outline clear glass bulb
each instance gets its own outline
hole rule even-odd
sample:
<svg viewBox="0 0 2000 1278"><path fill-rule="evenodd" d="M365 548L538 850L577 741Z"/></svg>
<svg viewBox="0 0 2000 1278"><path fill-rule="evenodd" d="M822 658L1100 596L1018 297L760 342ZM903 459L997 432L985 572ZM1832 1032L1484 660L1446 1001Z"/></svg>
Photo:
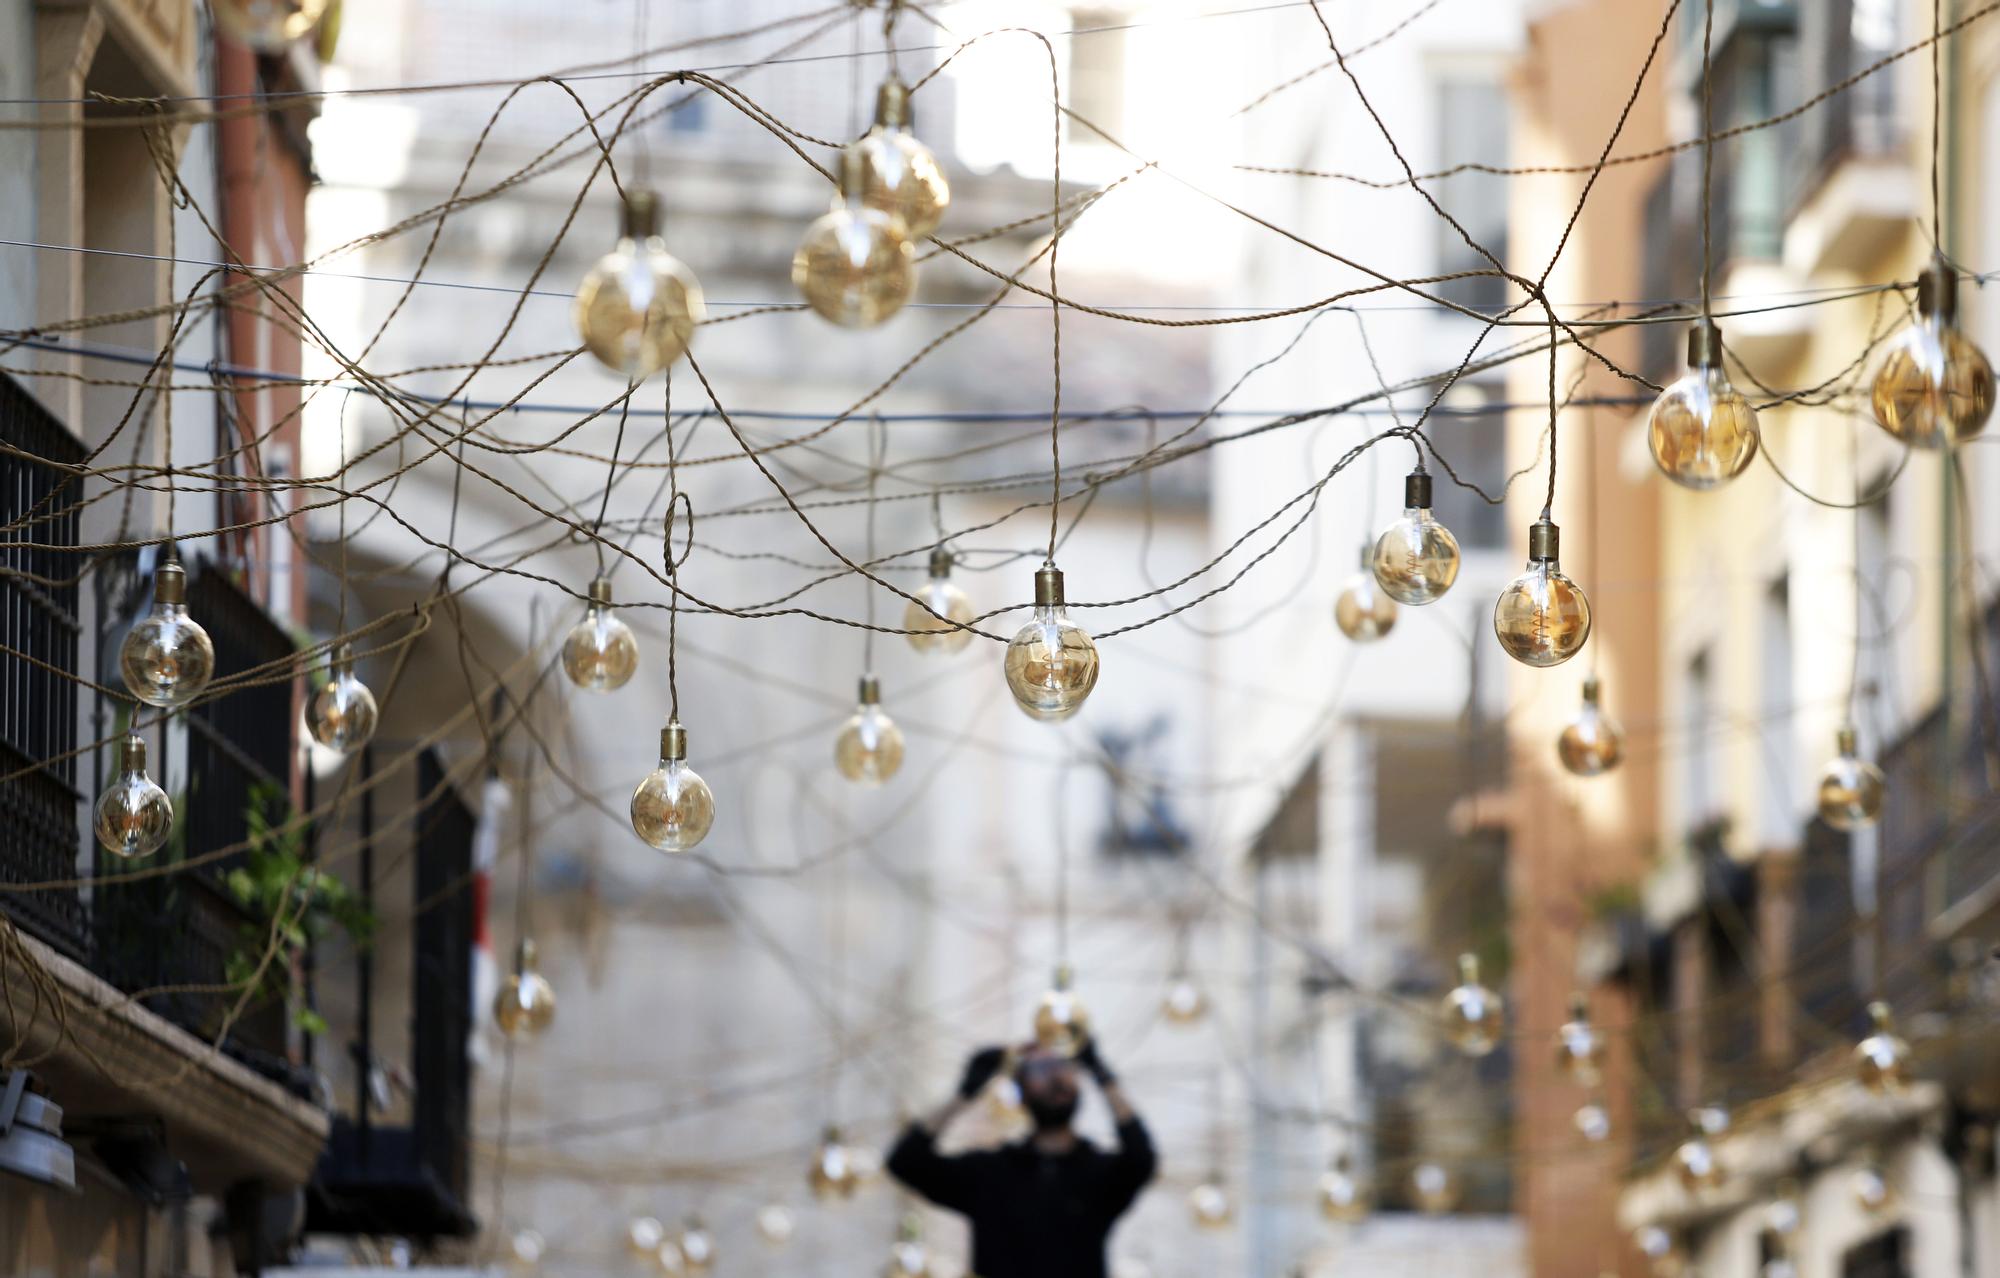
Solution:
<svg viewBox="0 0 2000 1278"><path fill-rule="evenodd" d="M1479 963L1474 955L1464 953L1459 960L1461 982L1445 995L1441 1007L1445 1035L1465 1055L1476 1057L1487 1055L1498 1046L1504 1031L1504 1004L1499 994L1479 983Z"/></svg>
<svg viewBox="0 0 2000 1278"><path fill-rule="evenodd" d="M811 224L793 259L792 281L815 312L841 327L864 328L880 325L899 311L912 295L915 285L915 256L905 225L898 217L864 203L861 188L861 159L853 146L842 153L841 192L830 211Z"/></svg>
<svg viewBox="0 0 2000 1278"><path fill-rule="evenodd" d="M641 781L631 799L630 816L634 830L648 845L665 852L687 852L699 844L709 832L714 818L714 798L706 782L686 762L686 733L678 720L671 720L663 731L659 766Z"/></svg>
<svg viewBox="0 0 2000 1278"><path fill-rule="evenodd" d="M362 747L372 738L378 723L378 707L374 695L354 673L351 648L343 643L334 651L329 680L315 692L308 706L306 718L309 733L320 746L348 755Z"/></svg>
<svg viewBox="0 0 2000 1278"><path fill-rule="evenodd" d="M836 738L834 756L837 769L849 781L870 788L884 784L899 770L904 758L904 739L900 729L880 707L879 683L872 674L861 679L858 706Z"/></svg>
<svg viewBox="0 0 2000 1278"><path fill-rule="evenodd" d="M1411 1198L1420 1212L1433 1215L1449 1212L1456 1206L1459 1196L1458 1181L1447 1168L1435 1162L1425 1161L1413 1167L1410 1177Z"/></svg>
<svg viewBox="0 0 2000 1278"><path fill-rule="evenodd" d="M1676 1278L1685 1271L1684 1260L1672 1234L1661 1226L1649 1225L1636 1231L1634 1237L1635 1244L1647 1260L1649 1272L1656 1278Z"/></svg>
<svg viewBox="0 0 2000 1278"><path fill-rule="evenodd" d="M1365 566L1370 569L1378 585L1394 602L1418 607L1438 600L1451 588L1461 567L1460 549L1454 534L1432 516L1432 476L1420 469L1406 477L1405 506L1400 517L1381 533Z"/></svg>
<svg viewBox="0 0 2000 1278"><path fill-rule="evenodd" d="M692 1272L677 1240L668 1237L655 1249L652 1255L655 1269L664 1278L672 1278Z"/></svg>
<svg viewBox="0 0 2000 1278"><path fill-rule="evenodd" d="M1218 1177L1212 1176L1195 1187L1189 1194L1188 1205L1194 1223L1200 1228L1214 1230L1226 1228L1233 1222L1234 1212L1233 1201Z"/></svg>
<svg viewBox="0 0 2000 1278"><path fill-rule="evenodd" d="M920 1241L900 1240L892 1245L888 1264L885 1270L885 1278L922 1278L930 1273L928 1250Z"/></svg>
<svg viewBox="0 0 2000 1278"><path fill-rule="evenodd" d="M868 206L902 220L909 238L916 241L930 235L939 224L950 199L949 185L933 153L910 132L909 90L892 74L879 87L874 126L852 146L861 161L862 198Z"/></svg>
<svg viewBox="0 0 2000 1278"><path fill-rule="evenodd" d="M634 383L645 379L674 363L685 352L705 314L701 286L689 268L668 252L659 232L660 203L651 191L633 191L626 196L623 231L615 247L597 262L578 287L573 312L575 325L586 348L608 369Z"/></svg>
<svg viewBox="0 0 2000 1278"><path fill-rule="evenodd" d="M771 1203L765 1205L758 1210L755 1223L759 1237L773 1246L781 1246L790 1240L796 1228L795 1220L791 1211L781 1204Z"/></svg>
<svg viewBox="0 0 2000 1278"><path fill-rule="evenodd" d="M1352 1172L1351 1159L1344 1153L1337 1156L1327 1171L1319 1178L1316 1194L1318 1209L1323 1219L1338 1223L1353 1223L1364 1219L1369 1213L1370 1205L1365 1188Z"/></svg>
<svg viewBox="0 0 2000 1278"><path fill-rule="evenodd" d="M1719 1188L1726 1178L1722 1161L1708 1138L1727 1129L1728 1119L1724 1112L1711 1106L1689 1111L1691 1134L1675 1151L1673 1161L1676 1172L1684 1188L1691 1194Z"/></svg>
<svg viewBox="0 0 2000 1278"><path fill-rule="evenodd" d="M960 626L969 626L975 615L969 596L950 580L951 556L942 546L932 552L928 582L914 593L923 604L911 603L906 608L903 625L909 644L919 652L949 654L961 651L970 644L974 636L972 631Z"/></svg>
<svg viewBox="0 0 2000 1278"><path fill-rule="evenodd" d="M684 1261L686 1273L701 1274L708 1272L713 1263L715 1252L713 1236L699 1217L691 1217L677 1240L678 1249Z"/></svg>
<svg viewBox="0 0 2000 1278"><path fill-rule="evenodd" d="M1731 385L1723 364L1720 336L1712 324L1699 320L1689 332L1688 374L1666 388L1654 403L1649 418L1649 442L1656 465L1663 474L1681 486L1696 490L1712 490L1743 472L1754 459L1758 445L1757 415L1747 399Z"/></svg>
<svg viewBox="0 0 2000 1278"><path fill-rule="evenodd" d="M510 1239L509 1248L512 1261L517 1266L524 1269L531 1269L538 1265L546 1248L545 1240L540 1233L532 1229L526 1229L516 1232Z"/></svg>
<svg viewBox="0 0 2000 1278"><path fill-rule="evenodd" d="M630 628L613 610L610 580L600 577L591 581L585 614L566 636L562 651L562 663L568 679L581 690L599 692L615 690L627 684L637 669L639 654L636 639Z"/></svg>
<svg viewBox="0 0 2000 1278"><path fill-rule="evenodd" d="M146 769L146 742L134 732L122 741L119 752L119 773L96 802L93 826L98 842L107 851L119 857L129 859L151 855L163 846L170 835L174 818L173 804L163 789L148 776Z"/></svg>
<svg viewBox="0 0 2000 1278"><path fill-rule="evenodd" d="M1565 770L1576 776L1589 777L1601 775L1615 769L1623 757L1623 735L1621 726L1603 711L1601 705L1601 685L1596 675L1586 678L1582 694L1582 705L1560 733L1557 745L1559 758Z"/></svg>
<svg viewBox="0 0 2000 1278"><path fill-rule="evenodd" d="M1494 629L1502 648L1515 659L1530 666L1545 668L1563 663L1580 651L1588 637L1591 624L1590 606L1582 591L1559 568L1557 527L1545 518L1531 527L1529 560L1526 571L1501 594L1494 609Z"/></svg>
<svg viewBox="0 0 2000 1278"><path fill-rule="evenodd" d="M1856 1045L1853 1057L1857 1080L1865 1089L1878 1094L1885 1094L1905 1090L1911 1081L1911 1050L1908 1043L1895 1033L1891 1012L1888 1004L1878 1001L1870 1004L1868 1009L1874 1031Z"/></svg>
<svg viewBox="0 0 2000 1278"><path fill-rule="evenodd" d="M1569 1019L1559 1028L1556 1038L1556 1060L1559 1071L1571 1082L1579 1086L1592 1087L1600 1081L1607 1050L1605 1041L1589 1019L1587 1003L1579 993L1572 998Z"/></svg>
<svg viewBox="0 0 2000 1278"><path fill-rule="evenodd" d="M1087 1009L1072 991L1073 972L1065 963L1055 970L1053 986L1044 993L1036 1009L1033 1020L1035 1040L1042 1049L1071 1057L1081 1050L1090 1033L1090 1019Z"/></svg>
<svg viewBox="0 0 2000 1278"><path fill-rule="evenodd" d="M843 1142L838 1128L828 1127L808 1169L808 1184L815 1196L823 1201L850 1198L858 1188L859 1180L852 1153Z"/></svg>
<svg viewBox="0 0 2000 1278"><path fill-rule="evenodd" d="M1611 1121L1606 1108L1599 1102L1591 1101L1575 1110L1572 1121L1580 1135L1587 1141L1594 1144L1606 1140L1611 1133Z"/></svg>
<svg viewBox="0 0 2000 1278"><path fill-rule="evenodd" d="M1207 1011L1207 1000L1200 988L1187 979L1183 978L1174 982L1169 988L1162 1001L1162 1013L1169 1022L1178 1025L1191 1025L1203 1019Z"/></svg>
<svg viewBox="0 0 2000 1278"><path fill-rule="evenodd" d="M186 705L205 689L214 674L215 653L209 635L186 612L186 571L175 557L161 563L154 577L154 602L147 615L139 620L127 634L120 648L120 670L128 691L141 702L157 707L173 709Z"/></svg>
<svg viewBox="0 0 2000 1278"><path fill-rule="evenodd" d="M211 9L216 24L233 38L261 53L281 53L291 43L307 34L325 15L330 0L212 0Z"/></svg>
<svg viewBox="0 0 2000 1278"><path fill-rule="evenodd" d="M1361 570L1348 578L1336 599L1334 613L1336 624L1347 638L1358 643L1372 642L1386 636L1394 626L1397 614L1397 604L1379 584L1372 568L1372 548L1364 547L1362 554Z"/></svg>
<svg viewBox="0 0 2000 1278"><path fill-rule="evenodd" d="M509 1038L515 1037L524 1032L537 1037L552 1025L556 1011L556 996L551 985L538 971L534 941L524 938L518 944L514 970L505 979L496 995L493 1009L496 1026Z"/></svg>
<svg viewBox="0 0 2000 1278"><path fill-rule="evenodd" d="M626 1237L628 1246L635 1255L648 1258L655 1256L662 1243L666 1241L666 1231L664 1225L656 1218L649 1216L639 1216L628 1222Z"/></svg>
<svg viewBox="0 0 2000 1278"><path fill-rule="evenodd" d="M1882 1169L1873 1163L1862 1167L1855 1172L1851 1181L1851 1188L1857 1204L1865 1211L1871 1214L1880 1214L1888 1210L1895 1203L1895 1194Z"/></svg>
<svg viewBox="0 0 2000 1278"><path fill-rule="evenodd" d="M1826 824L1839 831L1852 831L1873 826L1880 818L1886 787L1884 776L1879 767L1856 756L1856 735L1853 727L1842 727L1837 738L1838 753L1822 771L1817 790L1818 814Z"/></svg>
<svg viewBox="0 0 2000 1278"><path fill-rule="evenodd" d="M1981 433L1991 415L1995 396L1994 373L1985 355L1956 327L1957 277L1951 267L1941 264L1928 268L1918 279L1918 319L1890 342L1872 386L1871 401L1876 421L1891 435L1909 445L1924 448L1947 448Z"/></svg>
<svg viewBox="0 0 2000 1278"><path fill-rule="evenodd" d="M1052 566L1045 566L1036 573L1036 604L1032 620L1013 637L1006 651L1004 671L1017 704L1030 717L1048 722L1066 719L1079 710L1097 682L1100 659L1095 645L1087 633L1068 619L1064 602L1063 575Z"/></svg>

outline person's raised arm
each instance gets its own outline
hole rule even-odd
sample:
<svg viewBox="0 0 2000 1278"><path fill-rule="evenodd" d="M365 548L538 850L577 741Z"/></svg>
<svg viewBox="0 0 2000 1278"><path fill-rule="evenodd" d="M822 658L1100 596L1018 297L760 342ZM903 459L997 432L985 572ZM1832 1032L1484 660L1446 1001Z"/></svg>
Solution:
<svg viewBox="0 0 2000 1278"><path fill-rule="evenodd" d="M1095 1039L1088 1040L1076 1056L1077 1063L1089 1073L1098 1085L1112 1111L1117 1127L1119 1146L1115 1156L1116 1175L1111 1188L1119 1200L1109 1205L1114 1214L1122 1211L1153 1177L1157 1164L1157 1156L1149 1132L1116 1076L1099 1055Z"/></svg>
<svg viewBox="0 0 2000 1278"><path fill-rule="evenodd" d="M988 1047L975 1053L968 1061L955 1096L906 1127L891 1150L885 1164L888 1171L905 1186L939 1206L964 1211L969 1194L962 1159L942 1154L935 1147L938 1135L967 1108L1004 1065L1008 1054L1002 1047Z"/></svg>

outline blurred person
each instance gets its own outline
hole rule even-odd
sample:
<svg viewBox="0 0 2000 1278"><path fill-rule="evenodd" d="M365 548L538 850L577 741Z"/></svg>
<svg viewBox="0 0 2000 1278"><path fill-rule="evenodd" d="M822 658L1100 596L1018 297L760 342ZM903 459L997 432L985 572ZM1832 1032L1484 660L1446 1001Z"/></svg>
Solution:
<svg viewBox="0 0 2000 1278"><path fill-rule="evenodd" d="M1106 1243L1113 1226L1155 1174L1157 1159L1147 1129L1091 1040L1081 1050L1073 1058L1032 1046L1011 1052L1001 1047L986 1047L969 1057L955 1097L906 1128L888 1155L887 1170L907 1187L936 1205L966 1216L973 1232L970 1272L982 1278L1106 1278ZM945 1156L937 1150L937 1139L1000 1072L1010 1066L1034 1130L1023 1140L994 1149ZM1079 1137L1073 1127L1084 1072L1094 1079L1117 1121L1117 1150L1107 1151Z"/></svg>

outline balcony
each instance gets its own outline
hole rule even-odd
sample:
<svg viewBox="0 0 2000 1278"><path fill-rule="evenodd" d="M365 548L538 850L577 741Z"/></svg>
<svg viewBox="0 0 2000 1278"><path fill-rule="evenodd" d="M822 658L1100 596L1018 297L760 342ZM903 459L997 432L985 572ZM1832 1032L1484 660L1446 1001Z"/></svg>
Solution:
<svg viewBox="0 0 2000 1278"><path fill-rule="evenodd" d="M1785 260L1802 273L1829 270L1865 272L1899 241L1920 208L1920 185L1908 158L1909 123L1894 69L1871 75L1785 126L1787 171ZM1819 0L1807 7L1801 22L1802 69L1801 98L1815 96L1895 51L1906 0Z"/></svg>

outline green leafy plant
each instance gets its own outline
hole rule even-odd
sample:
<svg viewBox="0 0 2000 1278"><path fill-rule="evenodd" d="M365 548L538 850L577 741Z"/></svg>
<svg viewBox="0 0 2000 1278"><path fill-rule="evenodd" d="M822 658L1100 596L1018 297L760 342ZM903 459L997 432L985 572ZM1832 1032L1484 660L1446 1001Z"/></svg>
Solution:
<svg viewBox="0 0 2000 1278"><path fill-rule="evenodd" d="M358 946L369 943L377 923L372 912L341 880L305 860L309 823L290 824L289 802L275 785L254 786L244 815L249 845L242 864L228 871L225 882L232 895L256 920L244 926L225 966L226 979L241 986L256 982L258 998L289 1000L295 1025L308 1033L325 1033L325 1021L301 999L302 958L310 946L339 928ZM266 949L275 941L278 951L265 963Z"/></svg>

